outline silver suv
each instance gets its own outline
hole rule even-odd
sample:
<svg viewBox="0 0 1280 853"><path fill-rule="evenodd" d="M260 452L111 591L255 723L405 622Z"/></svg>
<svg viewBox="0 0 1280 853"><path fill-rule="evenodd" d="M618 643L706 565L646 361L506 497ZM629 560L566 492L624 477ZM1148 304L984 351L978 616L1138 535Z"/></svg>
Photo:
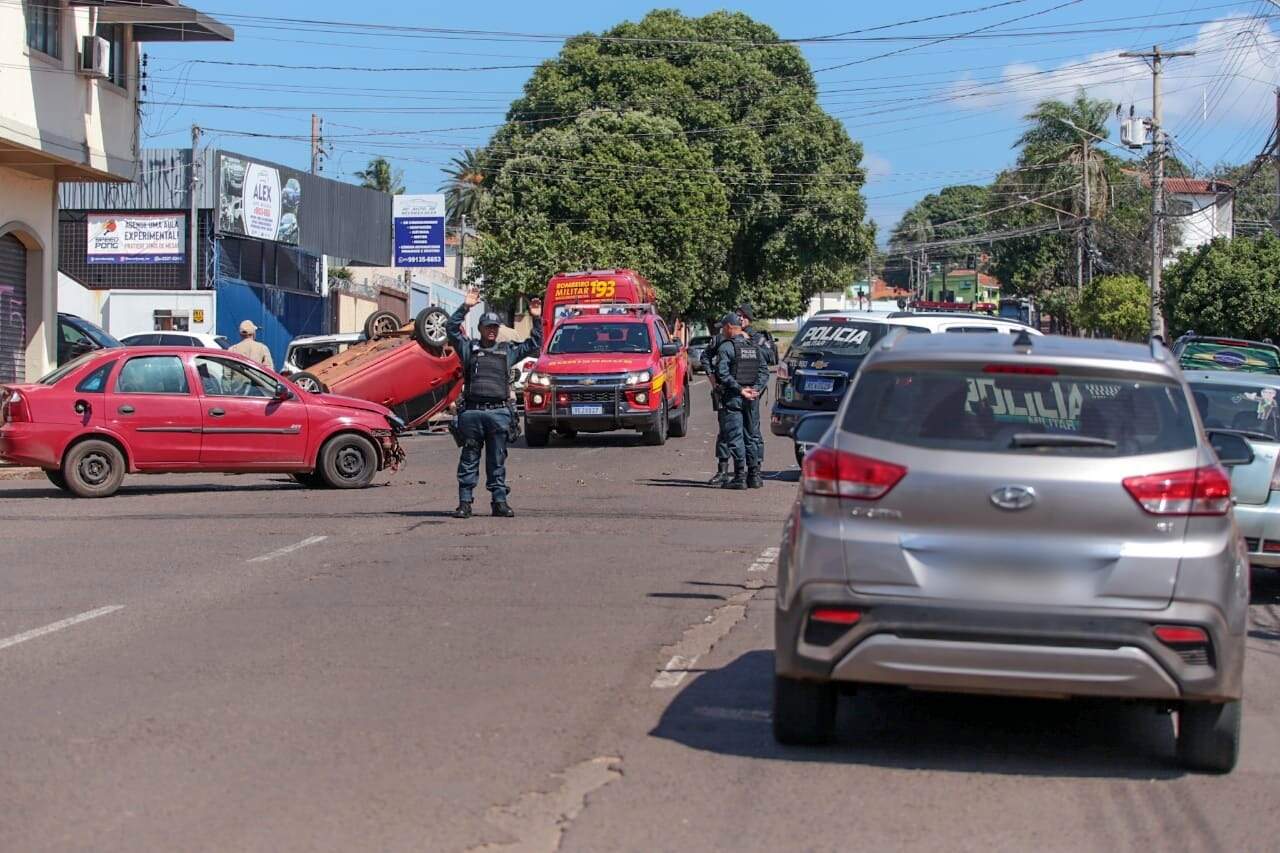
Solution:
<svg viewBox="0 0 1280 853"><path fill-rule="evenodd" d="M785 530L777 593L774 733L782 743L819 743L832 737L837 697L864 682L949 691L1056 697L1089 696L1148 701L1178 714L1177 754L1191 768L1225 773L1235 765L1239 736L1250 566L1234 521L1227 464L1245 464L1252 454L1238 434L1206 436L1176 361L1162 346L1024 335L910 335L894 332L868 356L839 409L829 430L804 459L799 495Z"/></svg>

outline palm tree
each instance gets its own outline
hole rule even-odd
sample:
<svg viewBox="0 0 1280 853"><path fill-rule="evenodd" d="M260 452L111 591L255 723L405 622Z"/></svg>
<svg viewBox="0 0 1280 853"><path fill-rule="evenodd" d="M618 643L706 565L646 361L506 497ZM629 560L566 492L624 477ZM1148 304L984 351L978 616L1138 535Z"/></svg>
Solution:
<svg viewBox="0 0 1280 853"><path fill-rule="evenodd" d="M1089 98L1082 88L1071 102L1045 100L1023 118L1033 123L1015 143L1014 147L1021 148L1018 164L1021 171L1017 182L1031 191L1027 195L1042 196L1060 189L1065 191L1046 199L1046 203L1056 207L1064 207L1077 218L1086 216L1086 185L1090 199L1088 214L1094 218L1105 217L1108 189L1115 164L1113 158L1095 146L1109 135L1106 122L1116 106L1109 101ZM1073 187L1074 191L1068 194L1065 190Z"/></svg>
<svg viewBox="0 0 1280 853"><path fill-rule="evenodd" d="M482 149L474 148L464 148L461 154L452 158L449 166L444 169L446 177L445 184L439 189L446 194L446 211L451 220L460 215L475 216L478 210L485 191L483 185L486 177L481 164L485 156Z"/></svg>
<svg viewBox="0 0 1280 853"><path fill-rule="evenodd" d="M388 160L382 157L377 157L370 160L368 165L365 169L356 171L353 176L360 179L362 187L376 190L393 195L404 194L403 177L403 171L398 169L393 170Z"/></svg>

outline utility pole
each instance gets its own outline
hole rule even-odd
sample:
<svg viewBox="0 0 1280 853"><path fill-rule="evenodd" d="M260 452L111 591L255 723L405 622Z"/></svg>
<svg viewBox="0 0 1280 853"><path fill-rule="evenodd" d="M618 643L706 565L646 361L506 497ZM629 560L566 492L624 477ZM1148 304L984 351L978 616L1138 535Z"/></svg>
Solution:
<svg viewBox="0 0 1280 853"><path fill-rule="evenodd" d="M193 124L191 130L190 172L188 176L189 202L189 238L188 243L189 285L191 290L196 290L198 286L198 273L201 259L199 249L198 214L199 209L198 194L201 166L199 147L201 135L201 127Z"/></svg>
<svg viewBox="0 0 1280 853"><path fill-rule="evenodd" d="M1276 167L1277 187L1277 204L1275 220L1273 226L1275 231L1280 235L1280 86L1275 90L1276 98L1276 114L1272 157Z"/></svg>
<svg viewBox="0 0 1280 853"><path fill-rule="evenodd" d="M464 255L467 224L467 217L463 213L460 218L460 224L458 238L458 246L455 264L455 275L456 285L459 290L463 290Z"/></svg>
<svg viewBox="0 0 1280 853"><path fill-rule="evenodd" d="M1150 52L1124 52L1119 55L1126 58L1140 58L1149 61L1153 77L1152 142L1153 148L1153 182L1150 293L1151 335L1166 338L1164 319L1160 307L1162 289L1164 212L1164 161L1166 154L1164 132L1162 126L1162 97L1161 80L1163 60L1196 55L1194 51L1162 52L1157 44Z"/></svg>
<svg viewBox="0 0 1280 853"><path fill-rule="evenodd" d="M1090 235L1091 195L1089 176L1090 152L1089 137L1081 136L1082 156L1083 215L1079 220L1077 232L1077 292L1082 293L1086 278L1091 279L1091 274L1086 277L1086 265L1089 254Z"/></svg>
<svg viewBox="0 0 1280 853"><path fill-rule="evenodd" d="M322 148L321 150L322 119L316 114L312 114L311 121L311 164L310 173L314 175L319 173L321 166Z"/></svg>

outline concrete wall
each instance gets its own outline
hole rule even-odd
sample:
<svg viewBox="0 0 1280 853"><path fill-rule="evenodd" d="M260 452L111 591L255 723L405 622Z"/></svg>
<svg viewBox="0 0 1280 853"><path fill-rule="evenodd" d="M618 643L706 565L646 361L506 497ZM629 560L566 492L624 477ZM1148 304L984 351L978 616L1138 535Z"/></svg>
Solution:
<svg viewBox="0 0 1280 853"><path fill-rule="evenodd" d="M1174 254L1196 248L1209 242L1216 237L1232 237L1234 232L1233 207L1230 195L1206 194L1171 194L1169 200L1171 213L1177 204L1190 207L1191 213L1173 218L1180 228L1179 241ZM1172 263L1170 258L1166 263Z"/></svg>
<svg viewBox="0 0 1280 853"><path fill-rule="evenodd" d="M88 7L62 8L61 57L51 58L26 46L26 21L22 2L0 3L0 62L3 66L3 82L0 86L0 138L56 159L63 164L81 167L78 175L59 169L59 178L133 178L137 138L137 47L129 40L126 63L128 86L123 89L105 80L91 78L75 73L82 37L91 34L91 11Z"/></svg>
<svg viewBox="0 0 1280 853"><path fill-rule="evenodd" d="M27 248L26 313L26 378L31 381L47 373L56 361L55 339L56 329L56 276L57 234L55 216L56 185L54 181L0 166L0 235L11 234L19 239Z"/></svg>
<svg viewBox="0 0 1280 853"><path fill-rule="evenodd" d="M210 290L192 291L89 290L65 274L58 273L58 311L74 314L98 325L116 337L155 331L155 310L186 312L189 318L189 331L193 333L215 334L217 326L217 306L216 293Z"/></svg>

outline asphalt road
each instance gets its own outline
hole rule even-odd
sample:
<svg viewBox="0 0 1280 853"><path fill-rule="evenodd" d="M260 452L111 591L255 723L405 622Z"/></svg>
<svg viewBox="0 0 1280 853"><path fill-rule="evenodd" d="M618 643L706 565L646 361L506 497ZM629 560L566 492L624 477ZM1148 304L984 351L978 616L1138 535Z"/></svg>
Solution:
<svg viewBox="0 0 1280 853"><path fill-rule="evenodd" d="M769 735L773 555L795 484L789 442L769 437L765 490L733 494L700 486L711 473L711 418L701 385L692 435L652 449L623 434L512 452L514 519L453 520L455 449L447 437L411 440L408 468L361 493L309 492L279 477L184 476L130 479L119 497L95 502L67 499L40 482L0 482L0 850L651 850L1042 849L1275 849L1280 843L1276 767L1280 757L1280 574L1257 574L1242 763L1230 777L1185 776L1172 761L1171 718L1133 707L910 694L860 695L842 703L840 742L828 749L781 749Z"/></svg>

